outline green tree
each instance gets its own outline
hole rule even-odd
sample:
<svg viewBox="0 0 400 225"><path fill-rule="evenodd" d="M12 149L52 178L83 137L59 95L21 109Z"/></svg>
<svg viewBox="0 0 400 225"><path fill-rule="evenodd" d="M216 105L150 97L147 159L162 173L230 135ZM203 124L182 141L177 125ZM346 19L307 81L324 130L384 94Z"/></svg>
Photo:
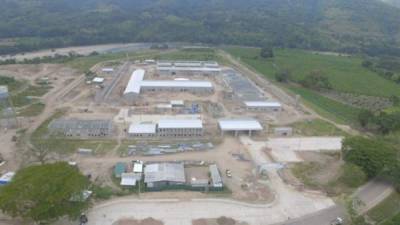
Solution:
<svg viewBox="0 0 400 225"><path fill-rule="evenodd" d="M87 178L79 172L77 168L71 166L64 162L58 162L56 163L32 166L19 170L11 182L0 189L0 208L3 212L15 217L21 217L27 220L32 220L36 222L43 223L52 221L64 216L75 217L79 215L82 211L88 207L88 202L77 200L77 196L82 196L82 192L88 187L89 183Z"/></svg>
<svg viewBox="0 0 400 225"><path fill-rule="evenodd" d="M282 70L284 71L280 71L275 74L275 78L278 82L287 83L290 79L290 72L287 70Z"/></svg>
<svg viewBox="0 0 400 225"><path fill-rule="evenodd" d="M329 77L324 76L321 70L314 70L301 81L300 82L301 85L307 88L314 89L319 91L325 89L332 89L332 86L328 78Z"/></svg>
<svg viewBox="0 0 400 225"><path fill-rule="evenodd" d="M264 46L261 50L260 55L262 58L273 58L274 56L273 50L272 47L267 46L265 48Z"/></svg>
<svg viewBox="0 0 400 225"><path fill-rule="evenodd" d="M362 110L358 115L358 120L361 126L365 128L369 123L370 121L374 119L374 114L368 110Z"/></svg>
<svg viewBox="0 0 400 225"><path fill-rule="evenodd" d="M397 156L396 151L394 148L383 141L376 139L369 139L361 137L355 136L357 137L350 137L346 138L343 142L342 150L343 154L343 159L347 162L352 163L362 168L368 177L368 178L372 178L378 175L386 172L390 170L396 163Z"/></svg>
<svg viewBox="0 0 400 225"><path fill-rule="evenodd" d="M343 168L342 173L340 179L343 182L348 186L351 187L358 187L365 183L365 182L367 179L367 177L362 168L356 165L351 163L348 163L343 166Z"/></svg>

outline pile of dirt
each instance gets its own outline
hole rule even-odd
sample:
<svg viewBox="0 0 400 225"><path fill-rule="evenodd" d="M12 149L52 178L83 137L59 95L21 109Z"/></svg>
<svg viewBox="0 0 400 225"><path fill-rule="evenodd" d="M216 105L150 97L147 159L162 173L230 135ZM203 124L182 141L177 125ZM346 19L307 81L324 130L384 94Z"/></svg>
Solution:
<svg viewBox="0 0 400 225"><path fill-rule="evenodd" d="M130 219L122 219L112 224L115 225L163 225L164 223L158 220L156 220L152 218L147 218L142 220Z"/></svg>

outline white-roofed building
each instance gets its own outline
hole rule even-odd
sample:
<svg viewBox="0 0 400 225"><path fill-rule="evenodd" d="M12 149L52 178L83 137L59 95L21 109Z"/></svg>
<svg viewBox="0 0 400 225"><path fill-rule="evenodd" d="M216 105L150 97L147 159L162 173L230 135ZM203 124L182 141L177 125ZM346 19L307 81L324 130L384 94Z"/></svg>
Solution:
<svg viewBox="0 0 400 225"><path fill-rule="evenodd" d="M185 92L200 93L202 92L209 93L213 91L213 86L211 82L207 81L203 81L179 80L146 80L141 82L141 90L146 91L164 91Z"/></svg>
<svg viewBox="0 0 400 225"><path fill-rule="evenodd" d="M162 137L166 136L171 137L181 137L202 136L203 134L203 125L201 120L193 119L163 119L159 121L157 129L158 135Z"/></svg>
<svg viewBox="0 0 400 225"><path fill-rule="evenodd" d="M148 189L149 188L160 188L168 186L185 185L186 182L185 175L184 165L181 163L154 163L152 164L147 164L144 169L144 181Z"/></svg>
<svg viewBox="0 0 400 225"><path fill-rule="evenodd" d="M137 181L139 181L141 177L134 173L122 173L121 176L121 180L120 185L123 186L136 186Z"/></svg>
<svg viewBox="0 0 400 225"><path fill-rule="evenodd" d="M180 92L203 93L210 93L214 91L213 86L211 82L207 81L201 81L195 80L197 81L185 80L144 80L145 70L141 69L136 69L132 74L125 90L123 94L126 100L131 103L135 101L139 96L142 91L169 91Z"/></svg>
<svg viewBox="0 0 400 225"><path fill-rule="evenodd" d="M135 101L138 96L139 96L141 88L141 83L143 79L145 74L145 70L141 69L136 69L132 74L125 90L123 94L125 99L131 102Z"/></svg>
<svg viewBox="0 0 400 225"><path fill-rule="evenodd" d="M157 64L157 69L159 74L162 75L218 75L221 71L221 70L218 63L213 61L158 61Z"/></svg>
<svg viewBox="0 0 400 225"><path fill-rule="evenodd" d="M139 124L131 124L129 127L128 131L128 135L131 137L152 137L156 136L156 124L150 123L143 123Z"/></svg>
<svg viewBox="0 0 400 225"><path fill-rule="evenodd" d="M3 99L9 98L7 97L9 96L8 87L6 86L0 86L0 100Z"/></svg>
<svg viewBox="0 0 400 225"><path fill-rule="evenodd" d="M91 81L94 83L100 84L103 83L105 79L101 77L96 77Z"/></svg>
<svg viewBox="0 0 400 225"><path fill-rule="evenodd" d="M102 72L106 73L110 73L114 72L114 69L112 68L102 68Z"/></svg>
<svg viewBox="0 0 400 225"><path fill-rule="evenodd" d="M247 110L256 111L263 111L276 112L281 111L282 107L281 103L277 102L267 101L246 101L244 103Z"/></svg>
<svg viewBox="0 0 400 225"><path fill-rule="evenodd" d="M252 132L257 131L262 131L263 129L262 125L256 120L251 118L244 118L240 119L220 119L218 122L220 131L222 136L225 132L234 132L234 133L236 137L239 133L244 131L249 133L249 136L251 136Z"/></svg>

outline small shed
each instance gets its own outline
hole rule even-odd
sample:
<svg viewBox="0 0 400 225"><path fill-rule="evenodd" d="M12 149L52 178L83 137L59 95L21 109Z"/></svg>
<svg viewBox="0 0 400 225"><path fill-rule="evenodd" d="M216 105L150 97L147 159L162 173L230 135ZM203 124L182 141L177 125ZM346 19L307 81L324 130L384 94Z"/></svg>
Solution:
<svg viewBox="0 0 400 225"><path fill-rule="evenodd" d="M278 127L274 128L274 134L280 136L292 136L293 134L293 128L289 127Z"/></svg>
<svg viewBox="0 0 400 225"><path fill-rule="evenodd" d="M121 180L120 185L123 186L136 186L137 179L137 175L133 173L122 173L121 176Z"/></svg>
<svg viewBox="0 0 400 225"><path fill-rule="evenodd" d="M119 162L114 166L114 176L118 178L121 178L122 174L126 172L126 167L125 163Z"/></svg>
<svg viewBox="0 0 400 225"><path fill-rule="evenodd" d="M103 83L105 79L101 77L96 77L91 81L94 83L99 84Z"/></svg>

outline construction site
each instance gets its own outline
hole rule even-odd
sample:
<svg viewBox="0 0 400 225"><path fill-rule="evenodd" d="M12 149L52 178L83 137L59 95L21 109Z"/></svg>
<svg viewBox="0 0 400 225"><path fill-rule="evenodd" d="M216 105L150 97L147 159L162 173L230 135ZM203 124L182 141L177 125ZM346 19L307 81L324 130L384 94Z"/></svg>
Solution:
<svg viewBox="0 0 400 225"><path fill-rule="evenodd" d="M52 88L39 99L47 106L40 115L27 118L16 115L6 118L15 118L20 127L31 133L40 130L43 140L59 140L73 142L74 151L59 155L57 159L71 162L100 186L109 186L114 190L122 190L128 186L140 186L143 181L146 188L140 190L141 198L169 198L171 187L180 187L181 192L174 192L173 196L179 198L180 193L185 198L207 198L209 193L219 193L225 197L244 202L269 204L279 197L282 201L278 208L279 216L273 220L279 222L281 217L305 215L332 206L334 202L322 192L306 191L303 187L290 185L279 173L289 163L302 161L300 152L340 151L342 137L323 137L315 139L295 135L289 124L311 118L299 105L298 99L281 96L255 80L244 71L212 61L170 61L149 59L140 61L122 60L112 64L101 62L91 68L91 75L80 74L76 71L70 71L68 76L56 79L49 77L53 82ZM37 68L38 72L29 78L31 82L49 74L41 70L49 70L53 74L66 72L66 68L49 66L44 68ZM143 169L135 172L134 162L143 162ZM302 205L298 212L291 208L290 201ZM0 100L8 97L4 86L0 91ZM11 147L5 155L13 165L11 153L15 147ZM0 139L11 139L14 134L4 132ZM17 78L20 72L11 67L2 70L13 71ZM5 166L2 171L17 170L14 166ZM3 114L11 107L1 107Z"/></svg>

